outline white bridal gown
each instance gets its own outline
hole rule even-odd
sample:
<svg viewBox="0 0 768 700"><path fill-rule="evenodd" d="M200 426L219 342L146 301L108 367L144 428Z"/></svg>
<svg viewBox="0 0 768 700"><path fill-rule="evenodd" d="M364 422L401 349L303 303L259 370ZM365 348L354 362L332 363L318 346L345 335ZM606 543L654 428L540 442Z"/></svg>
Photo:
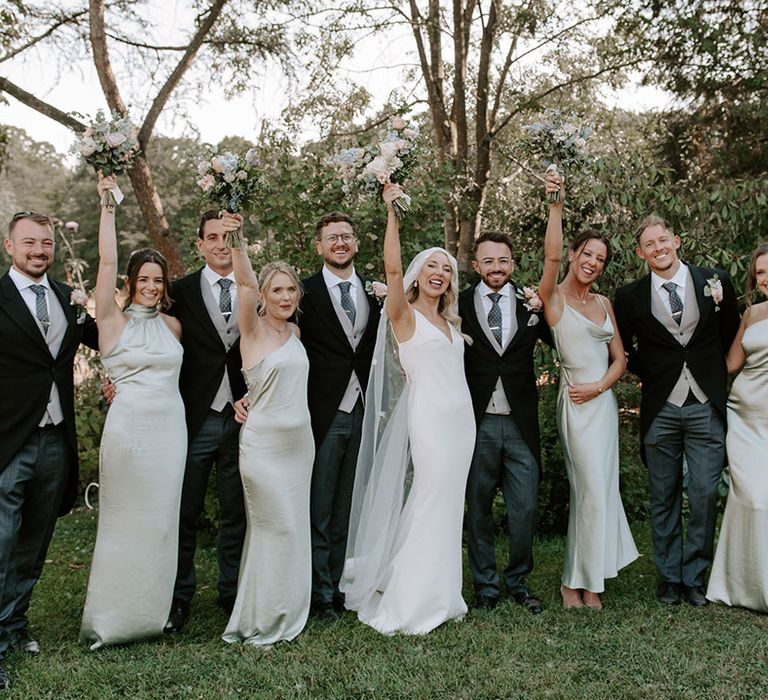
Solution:
<svg viewBox="0 0 768 700"><path fill-rule="evenodd" d="M448 620L460 618L467 612L467 607L462 597L462 534L465 488L475 440L475 421L469 391L465 380L463 359L464 339L450 323L451 339L415 309L415 333L408 341L399 344L400 362L407 376L408 388L407 421L413 467L413 481L402 510L392 548L379 574L377 583L365 606L358 610L359 619L385 635L395 633L426 634Z"/></svg>
<svg viewBox="0 0 768 700"><path fill-rule="evenodd" d="M171 606L177 566L179 512L187 444L184 406L178 388L179 373L183 354L182 347L155 309L133 304L126 310L130 318L115 347L101 359L117 391L106 418L100 449L98 528L79 640L93 649L161 635Z"/></svg>
<svg viewBox="0 0 768 700"><path fill-rule="evenodd" d="M582 404L573 403L568 394L568 385L596 382L604 375L609 363L609 345L615 333L608 312L602 325L598 325L565 303L562 315L552 331L560 361L561 374L557 410L557 419L570 487L570 512L562 584L574 589L583 589L596 593L604 592L604 579L617 576L618 571L639 556L628 525L619 492L618 411L615 394L609 390Z"/></svg>
<svg viewBox="0 0 768 700"><path fill-rule="evenodd" d="M768 343L768 319L754 323L745 329L742 342L746 357L745 366L734 382L728 399L726 444L731 482L726 507L706 596L711 600L768 613L768 457Z"/></svg>

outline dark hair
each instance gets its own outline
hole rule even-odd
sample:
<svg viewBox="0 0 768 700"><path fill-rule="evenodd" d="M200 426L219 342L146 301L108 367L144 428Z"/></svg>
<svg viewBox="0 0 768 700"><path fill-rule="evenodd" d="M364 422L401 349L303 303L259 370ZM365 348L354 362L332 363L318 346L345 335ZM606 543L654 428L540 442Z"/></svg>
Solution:
<svg viewBox="0 0 768 700"><path fill-rule="evenodd" d="M18 222L22 220L30 220L38 224L45 226L53 233L53 221L51 217L33 212L29 211L15 213L8 224L8 237L10 238Z"/></svg>
<svg viewBox="0 0 768 700"><path fill-rule="evenodd" d="M746 287L746 298L748 307L752 305L754 290L756 286L756 264L757 260L760 256L768 254L768 242L761 242L752 254L748 268Z"/></svg>
<svg viewBox="0 0 768 700"><path fill-rule="evenodd" d="M210 209L203 213L199 224L198 231L198 238L203 240L204 236L204 227L206 222L215 219L219 219L219 211L214 209Z"/></svg>
<svg viewBox="0 0 768 700"><path fill-rule="evenodd" d="M128 296L122 310L125 310L132 303L136 290L137 279L142 266L146 263L156 263L161 267L163 279L163 293L160 303L160 309L164 311L170 307L172 302L170 295L170 286L171 282L167 262L163 255L156 250L151 248L144 248L134 251L130 256L127 267L126 274L128 281Z"/></svg>
<svg viewBox="0 0 768 700"><path fill-rule="evenodd" d="M476 256L478 248L483 242L491 242L504 244L509 248L511 257L513 254L513 244L511 236L509 234L498 231L484 231L475 239L473 247L473 255Z"/></svg>
<svg viewBox="0 0 768 700"><path fill-rule="evenodd" d="M581 251L588 241L595 240L602 242L606 248L606 257L604 267L607 267L611 260L612 256L612 248L610 243L606 236L598 230L593 228L588 228L581 231L569 245L569 250L576 255Z"/></svg>
<svg viewBox="0 0 768 700"><path fill-rule="evenodd" d="M322 231L328 224L339 222L344 222L349 224L352 228L354 234L355 228L353 220L349 215L339 211L332 211L325 214L316 222L316 238L320 239Z"/></svg>
<svg viewBox="0 0 768 700"><path fill-rule="evenodd" d="M635 231L635 241L639 244L642 233L648 228L655 226L660 226L666 230L672 232L669 222L660 216L654 213L652 213L643 218L641 222L638 225Z"/></svg>

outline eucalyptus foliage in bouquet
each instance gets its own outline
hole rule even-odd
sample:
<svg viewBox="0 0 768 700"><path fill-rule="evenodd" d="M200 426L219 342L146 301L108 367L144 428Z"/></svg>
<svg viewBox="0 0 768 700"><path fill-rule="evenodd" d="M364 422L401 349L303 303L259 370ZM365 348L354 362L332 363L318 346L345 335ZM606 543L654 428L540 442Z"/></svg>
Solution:
<svg viewBox="0 0 768 700"><path fill-rule="evenodd" d="M343 191L348 194L362 192L371 195L380 196L385 183L402 184L410 175L416 160L418 132L401 117L395 117L390 122L388 130L376 143L363 147L349 148L335 155L332 162L343 182ZM411 211L411 197L404 193L392 203L396 214L400 220Z"/></svg>
<svg viewBox="0 0 768 700"><path fill-rule="evenodd" d="M97 171L101 171L105 177L113 174L119 175L133 166L134 159L140 150L137 138L138 131L127 114L113 113L109 122L102 110L98 110L95 119L77 138L71 150L80 156ZM102 205L117 205L123 200L123 194L116 186L112 192L106 192L102 199Z"/></svg>
<svg viewBox="0 0 768 700"><path fill-rule="evenodd" d="M200 179L196 182L202 193L203 201L214 208L244 215L250 215L260 202L268 186L261 172L261 163L255 149L249 149L243 156L227 151L220 154L212 152L210 157L200 160L197 168ZM241 231L228 234L227 243L229 247L240 247L243 241Z"/></svg>
<svg viewBox="0 0 768 700"><path fill-rule="evenodd" d="M534 159L538 161L549 171L554 171L564 176L586 168L592 163L588 154L587 143L594 130L591 125L580 123L575 115L562 115L559 110L548 110L534 123L524 126L525 138L520 144L519 150L527 160ZM561 192L554 192L549 195L551 202L561 202Z"/></svg>

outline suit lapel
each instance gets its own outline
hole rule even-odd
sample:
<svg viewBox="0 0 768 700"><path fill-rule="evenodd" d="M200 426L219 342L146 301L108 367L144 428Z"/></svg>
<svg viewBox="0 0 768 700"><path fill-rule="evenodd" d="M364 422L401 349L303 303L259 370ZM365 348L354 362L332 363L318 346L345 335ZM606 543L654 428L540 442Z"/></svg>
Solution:
<svg viewBox="0 0 768 700"><path fill-rule="evenodd" d="M314 306L319 318L324 322L339 340L349 346L349 340L346 333L343 328L337 314L321 271L307 280L305 286L311 293L306 299Z"/></svg>
<svg viewBox="0 0 768 700"><path fill-rule="evenodd" d="M527 329L531 313L528 309L526 309L524 304L516 300L515 307L517 323L517 329L514 337L511 337L505 348L505 351L519 340ZM513 282L510 282L512 293L517 298L517 288Z"/></svg>
<svg viewBox="0 0 768 700"><path fill-rule="evenodd" d="M76 321L77 320L75 307L71 304L69 299L66 294L69 289L59 282L50 280L50 284L59 301L67 322L67 326L58 351L58 356L66 349L73 340L76 335L78 330Z"/></svg>
<svg viewBox="0 0 768 700"><path fill-rule="evenodd" d="M35 345L50 356L50 351L44 338L36 322L13 281L7 273L0 280L0 288L3 299L3 307L11 319L28 335Z"/></svg>
<svg viewBox="0 0 768 700"><path fill-rule="evenodd" d="M714 302L707 303L707 298L704 294L704 289L708 286L702 269L688 264L691 281L694 286L694 291L699 311L699 321L691 336L691 340L705 327L708 316L713 312Z"/></svg>
<svg viewBox="0 0 768 700"><path fill-rule="evenodd" d="M191 309L206 330L221 343L221 337L213 322L207 308L203 297L201 285L202 268L185 279L184 283L189 285L187 300Z"/></svg>
<svg viewBox="0 0 768 700"><path fill-rule="evenodd" d="M651 295L656 293L653 288L651 282L651 275L649 273L638 281L634 296L634 302L640 313L640 322L653 326L658 333L662 333L671 342L679 345L674 337L659 319L653 314L652 307L652 299Z"/></svg>
<svg viewBox="0 0 768 700"><path fill-rule="evenodd" d="M493 350L497 351L498 347L496 343L490 341L485 333L478 317L478 313L474 303L477 296L477 283L475 285L461 294L460 299L460 310L463 306L462 321L471 327L471 335L476 340L484 343Z"/></svg>
<svg viewBox="0 0 768 700"><path fill-rule="evenodd" d="M488 324L483 305L481 295L477 287L475 287L472 297L473 297L474 314L478 324L491 346L498 354L502 354L502 349L497 342Z"/></svg>

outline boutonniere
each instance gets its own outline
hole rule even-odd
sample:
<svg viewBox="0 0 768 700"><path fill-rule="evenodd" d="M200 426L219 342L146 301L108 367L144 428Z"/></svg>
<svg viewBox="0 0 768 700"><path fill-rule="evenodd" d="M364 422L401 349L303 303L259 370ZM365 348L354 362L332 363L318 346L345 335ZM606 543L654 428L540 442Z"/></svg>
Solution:
<svg viewBox="0 0 768 700"><path fill-rule="evenodd" d="M705 297L711 297L718 310L719 310L719 305L723 299L723 289L721 281L716 273L713 277L706 280L706 284L703 291Z"/></svg>
<svg viewBox="0 0 768 700"><path fill-rule="evenodd" d="M365 283L365 290L368 295L371 296L380 301L386 298L387 294L387 288L386 284L377 281L369 280Z"/></svg>
<svg viewBox="0 0 768 700"><path fill-rule="evenodd" d="M523 287L522 290L517 287L515 294L516 298L522 301L525 309L534 313L537 313L541 311L543 307L543 303L536 290L529 287Z"/></svg>
<svg viewBox="0 0 768 700"><path fill-rule="evenodd" d="M75 288L71 293L70 298L70 305L73 306L78 307L76 310L77 314L76 321L79 324L83 324L86 316L86 306L89 300L87 293L84 290Z"/></svg>

